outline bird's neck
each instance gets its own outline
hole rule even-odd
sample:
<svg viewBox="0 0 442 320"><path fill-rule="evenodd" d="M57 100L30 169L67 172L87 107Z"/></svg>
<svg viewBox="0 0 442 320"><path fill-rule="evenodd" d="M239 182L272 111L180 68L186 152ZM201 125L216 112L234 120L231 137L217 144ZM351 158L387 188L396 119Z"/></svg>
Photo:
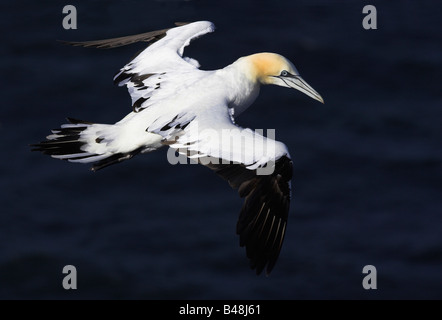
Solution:
<svg viewBox="0 0 442 320"><path fill-rule="evenodd" d="M258 96L261 84L256 75L251 73L250 62L244 58L240 58L232 64L220 70L228 88L229 107L234 108L234 113L236 117L251 105Z"/></svg>

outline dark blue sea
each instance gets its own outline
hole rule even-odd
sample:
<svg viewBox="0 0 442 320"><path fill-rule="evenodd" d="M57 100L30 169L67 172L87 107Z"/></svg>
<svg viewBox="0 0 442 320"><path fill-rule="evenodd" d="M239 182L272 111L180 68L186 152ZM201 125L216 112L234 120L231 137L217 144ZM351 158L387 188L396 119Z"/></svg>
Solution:
<svg viewBox="0 0 442 320"><path fill-rule="evenodd" d="M441 3L436 1L291 1L202 1L5 1L0 6L1 52L0 161L0 299L442 299L442 36ZM323 105L298 92L280 87L263 87L255 104L236 120L241 126L259 129L276 129L276 139L287 144L294 162L293 197L285 242L278 262L270 276L258 276L250 269L244 251L234 230L242 202L235 191L206 167L194 165L169 165L165 150L143 155L95 173L86 165L63 162L32 151L29 145L40 141L69 116L94 122L114 123L131 111L130 98L125 88L113 86L112 76L143 47L142 43L110 50L70 47L56 40L82 41L115 37L171 27L175 21L211 20L218 30L194 42L184 53L198 60L204 69L218 69L245 55L264 51L277 52L292 60L305 80L326 99ZM77 29L64 30L62 9L69 3L77 8ZM362 9L369 3L377 8L377 29L364 30ZM65 290L62 285L65 265L75 265L77 272L77 290ZM376 267L377 289L366 290L362 285L365 265Z"/></svg>

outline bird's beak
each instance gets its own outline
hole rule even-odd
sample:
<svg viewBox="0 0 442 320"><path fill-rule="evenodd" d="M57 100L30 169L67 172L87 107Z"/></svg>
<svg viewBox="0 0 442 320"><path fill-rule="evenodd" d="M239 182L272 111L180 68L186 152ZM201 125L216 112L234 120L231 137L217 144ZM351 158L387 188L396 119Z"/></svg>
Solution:
<svg viewBox="0 0 442 320"><path fill-rule="evenodd" d="M319 101L319 102L324 103L324 101L320 94L316 91L303 79L298 75L291 75L289 76L283 77L279 77L288 87L296 89L302 92L312 98Z"/></svg>

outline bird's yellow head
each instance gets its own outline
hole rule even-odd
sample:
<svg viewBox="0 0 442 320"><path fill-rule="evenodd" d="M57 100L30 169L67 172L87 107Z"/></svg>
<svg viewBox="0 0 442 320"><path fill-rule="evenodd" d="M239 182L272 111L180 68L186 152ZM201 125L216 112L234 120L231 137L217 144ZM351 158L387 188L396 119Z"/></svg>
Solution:
<svg viewBox="0 0 442 320"><path fill-rule="evenodd" d="M271 84L286 87L297 89L312 98L324 103L322 97L309 85L300 77L299 73L293 64L283 56L273 53L258 53L246 57L250 64L250 76L254 79L262 84Z"/></svg>

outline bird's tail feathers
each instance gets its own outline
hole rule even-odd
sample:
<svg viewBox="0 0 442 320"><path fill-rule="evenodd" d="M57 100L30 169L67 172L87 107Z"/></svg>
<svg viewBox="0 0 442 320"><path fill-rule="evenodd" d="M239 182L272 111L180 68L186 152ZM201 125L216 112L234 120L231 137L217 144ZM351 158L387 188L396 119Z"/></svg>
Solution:
<svg viewBox="0 0 442 320"><path fill-rule="evenodd" d="M82 163L93 163L92 170L95 171L108 166L131 158L135 155L142 151L142 148L135 149L129 152L119 152L112 147L112 142L115 138L118 130L115 125L103 124L98 124L71 118L67 118L69 124L64 124L58 129L52 130L52 134L46 137L48 139L37 144L31 145L34 151L40 151L45 154L51 155L54 158Z"/></svg>

